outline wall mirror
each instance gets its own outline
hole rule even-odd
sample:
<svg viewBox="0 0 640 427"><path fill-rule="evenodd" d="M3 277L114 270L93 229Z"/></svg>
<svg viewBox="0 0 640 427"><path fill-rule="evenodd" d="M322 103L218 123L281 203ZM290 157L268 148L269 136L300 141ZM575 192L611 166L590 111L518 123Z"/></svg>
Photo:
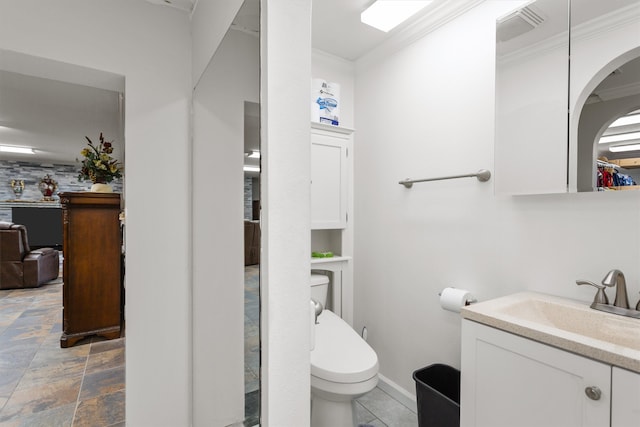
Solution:
<svg viewBox="0 0 640 427"><path fill-rule="evenodd" d="M640 0L620 0L609 2L590 0L572 0L570 105L569 162L569 191L600 191L638 189L634 184L640 183L640 148L633 145L640 143L640 62Z"/></svg>
<svg viewBox="0 0 640 427"><path fill-rule="evenodd" d="M495 194L532 194L566 192L567 138L567 103L569 68L569 8L567 2L555 0L538 0L526 3L514 11L498 19L496 29L496 119L495 142Z"/></svg>
<svg viewBox="0 0 640 427"><path fill-rule="evenodd" d="M193 209L194 245L193 311L194 373L194 425L228 425L238 423L252 427L260 424L260 249L261 245L260 212L260 0L245 0L199 80L193 88L193 144L192 173L194 178L192 205ZM226 261L222 264L213 260L223 256ZM215 306L223 300L224 308ZM219 389L226 391L221 397ZM215 312L224 309L224 314Z"/></svg>
<svg viewBox="0 0 640 427"><path fill-rule="evenodd" d="M621 100L637 93L637 79L634 83L630 76L637 73L633 60L640 55L640 0L599 1L595 0L574 0L563 2L548 0L536 0L519 6L516 10L497 20L496 33L496 128L495 151L495 192L500 195L545 194L597 190L598 156L614 160L620 156L602 153L606 145L598 144L601 136L612 136L613 129L607 131L608 126L621 116L631 113L640 107L610 108L595 107L606 98ZM596 129L580 128L581 116L585 113L584 126L596 110L617 110L601 120ZM624 127L616 132L630 133L634 128Z"/></svg>

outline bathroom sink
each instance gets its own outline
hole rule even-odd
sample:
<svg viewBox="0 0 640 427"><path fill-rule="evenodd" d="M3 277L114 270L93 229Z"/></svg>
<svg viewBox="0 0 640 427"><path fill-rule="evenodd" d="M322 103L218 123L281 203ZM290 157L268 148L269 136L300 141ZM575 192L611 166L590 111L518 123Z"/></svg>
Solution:
<svg viewBox="0 0 640 427"><path fill-rule="evenodd" d="M640 324L639 320L620 318L595 311L587 307L575 307L564 302L548 301L537 299L518 302L504 308L503 312L507 315L521 318L525 320L538 323L569 332L620 345L635 349L640 351Z"/></svg>
<svg viewBox="0 0 640 427"><path fill-rule="evenodd" d="M630 318L591 309L588 303L581 302L539 293L523 292L463 307L462 314L464 318L475 321L542 342L640 373L640 319Z"/></svg>

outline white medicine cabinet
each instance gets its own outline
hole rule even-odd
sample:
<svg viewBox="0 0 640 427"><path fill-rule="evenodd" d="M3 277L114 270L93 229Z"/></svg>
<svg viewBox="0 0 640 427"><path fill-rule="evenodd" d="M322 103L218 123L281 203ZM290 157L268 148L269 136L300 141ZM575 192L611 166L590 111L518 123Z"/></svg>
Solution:
<svg viewBox="0 0 640 427"><path fill-rule="evenodd" d="M347 226L348 216L347 208L348 200L348 181L349 165L348 161L349 149L352 139L352 130L344 128L316 123L312 123L311 128L311 226L312 230L327 229L343 229Z"/></svg>

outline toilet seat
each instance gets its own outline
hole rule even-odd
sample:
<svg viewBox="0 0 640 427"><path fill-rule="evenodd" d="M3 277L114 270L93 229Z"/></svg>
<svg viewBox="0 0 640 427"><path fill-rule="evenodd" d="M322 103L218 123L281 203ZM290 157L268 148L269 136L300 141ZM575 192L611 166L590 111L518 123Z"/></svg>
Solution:
<svg viewBox="0 0 640 427"><path fill-rule="evenodd" d="M377 376L379 366L376 353L345 321L329 310L324 310L318 317L318 324L316 324L315 340L315 347L311 354L311 376L326 381L337 383L349 384L365 382Z"/></svg>

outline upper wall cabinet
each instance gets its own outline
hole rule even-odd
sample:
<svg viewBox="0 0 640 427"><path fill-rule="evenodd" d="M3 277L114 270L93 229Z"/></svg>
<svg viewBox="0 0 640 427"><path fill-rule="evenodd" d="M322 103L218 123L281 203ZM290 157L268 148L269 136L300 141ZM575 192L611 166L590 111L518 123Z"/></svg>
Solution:
<svg viewBox="0 0 640 427"><path fill-rule="evenodd" d="M348 185L348 149L351 142L351 130L322 124L312 123L311 134L311 229L341 229L346 227L347 219Z"/></svg>
<svg viewBox="0 0 640 427"><path fill-rule="evenodd" d="M496 124L495 147L495 191L499 195L542 194L597 190L597 158L604 156L610 159L621 157L611 153L603 153L600 137L607 134L607 127L618 118L640 108L640 103L631 99L640 93L640 79L617 78L617 82L603 81L612 75L639 76L637 70L622 68L640 56L640 0L572 0L566 2L554 0L536 0L499 19L496 28Z"/></svg>

